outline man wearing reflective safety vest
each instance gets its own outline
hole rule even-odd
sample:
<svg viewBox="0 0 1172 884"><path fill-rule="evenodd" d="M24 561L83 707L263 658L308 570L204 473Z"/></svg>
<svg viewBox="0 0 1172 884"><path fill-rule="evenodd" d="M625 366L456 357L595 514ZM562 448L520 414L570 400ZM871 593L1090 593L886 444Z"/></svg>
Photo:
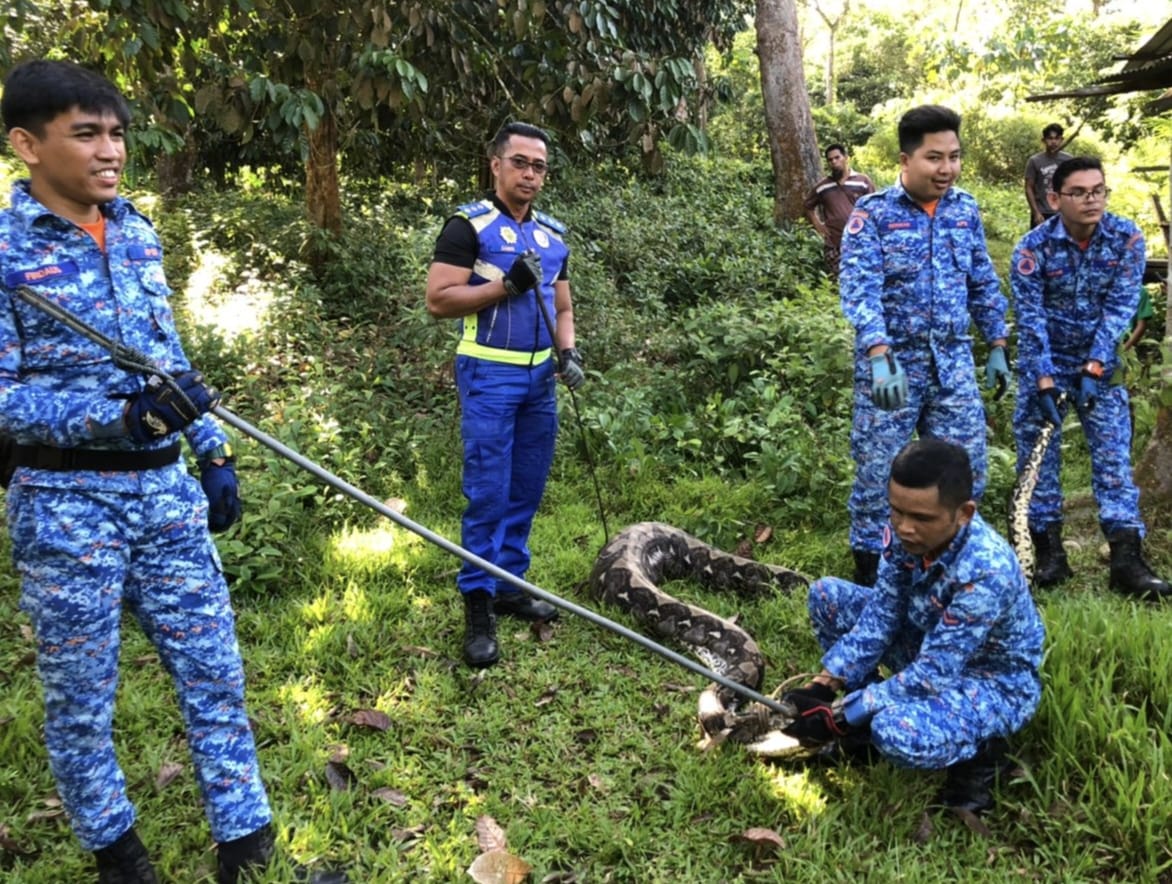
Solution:
<svg viewBox="0 0 1172 884"><path fill-rule="evenodd" d="M455 371L462 412L461 429L464 449L463 492L468 502L462 520L462 547L513 575L523 577L530 564L528 538L552 462L557 429L556 375L572 390L584 381L582 360L575 346L574 318L568 276L568 251L563 224L531 208L548 172L548 136L541 129L521 122L504 125L493 141L490 162L496 188L488 198L461 206L440 232L428 275L426 303L434 317L461 320ZM499 613L530 621L557 619L556 607L528 596L478 567L465 563L457 578L466 612L465 661L472 667L490 666L500 660L494 618Z"/></svg>

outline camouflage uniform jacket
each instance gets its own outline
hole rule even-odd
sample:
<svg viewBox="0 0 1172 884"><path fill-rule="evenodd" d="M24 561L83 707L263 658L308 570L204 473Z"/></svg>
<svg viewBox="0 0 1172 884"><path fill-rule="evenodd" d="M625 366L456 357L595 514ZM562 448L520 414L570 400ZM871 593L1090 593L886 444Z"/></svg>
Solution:
<svg viewBox="0 0 1172 884"><path fill-rule="evenodd" d="M860 354L879 344L889 345L899 353L914 351L931 354L939 365L953 365L958 346L971 358L970 326L974 321L987 342L1006 337L1006 301L986 249L985 237L978 207L972 196L953 186L940 199L932 217L898 183L883 191L860 198L846 225L840 268L840 293L843 312L857 332L856 345Z"/></svg>
<svg viewBox="0 0 1172 884"><path fill-rule="evenodd" d="M1019 369L1024 387L1034 389L1038 378L1076 370L1089 359L1101 362L1108 378L1116 365L1118 341L1126 334L1138 307L1146 261L1144 238L1132 221L1104 212L1085 251L1069 235L1060 216L1053 217L1024 235L1013 254L1011 280L1019 331Z"/></svg>
<svg viewBox="0 0 1172 884"><path fill-rule="evenodd" d="M168 302L171 291L164 279L161 245L152 224L122 197L101 207L106 220L106 254L86 231L51 212L29 194L27 181L13 187L11 208L0 212L0 281L5 297L0 298L0 429L24 444L128 450L139 446L128 436L122 420L126 397L145 388L145 378L116 367L108 351L14 295L17 286L26 285L64 307L114 341L138 350L171 374L189 369ZM132 492L138 488L138 472L58 472L20 468L13 481L51 487ZM225 442L227 437L212 416L204 415L183 431L197 457ZM175 441L173 434L147 447L164 447Z"/></svg>
<svg viewBox="0 0 1172 884"><path fill-rule="evenodd" d="M1006 542L977 513L933 563L905 552L888 528L879 576L873 594L853 628L825 653L822 665L845 681L850 690L866 685L862 691L864 708L872 715L895 703L931 697L961 679L980 679L1000 686L1004 703L1019 707L997 711L1010 719L1027 720L1037 706L1041 690L1039 671L1043 651L1044 627L1015 554ZM888 679L868 685L885 654L894 643L919 648L913 659Z"/></svg>

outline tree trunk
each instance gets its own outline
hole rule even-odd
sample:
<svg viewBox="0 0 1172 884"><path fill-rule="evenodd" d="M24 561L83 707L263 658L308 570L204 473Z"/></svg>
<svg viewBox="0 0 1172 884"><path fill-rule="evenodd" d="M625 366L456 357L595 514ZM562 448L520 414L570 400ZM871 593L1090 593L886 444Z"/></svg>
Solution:
<svg viewBox="0 0 1172 884"><path fill-rule="evenodd" d="M334 235L340 234L342 228L338 168L337 164L338 144L336 121L331 110L327 108L316 128L307 131L308 155L306 162L306 187L308 216L313 226Z"/></svg>
<svg viewBox="0 0 1172 884"><path fill-rule="evenodd" d="M774 178L774 221L779 224L788 224L804 217L804 199L818 179L820 163L802 63L797 14L794 0L756 0L757 51L760 63L764 110Z"/></svg>
<svg viewBox="0 0 1172 884"><path fill-rule="evenodd" d="M1172 504L1172 299L1165 288L1166 305L1165 330L1162 351L1161 385L1156 422L1151 438L1135 469L1135 479L1143 495L1145 507L1166 507ZM1165 251L1172 259L1172 242L1165 240ZM1170 184L1170 205L1172 205L1172 184Z"/></svg>

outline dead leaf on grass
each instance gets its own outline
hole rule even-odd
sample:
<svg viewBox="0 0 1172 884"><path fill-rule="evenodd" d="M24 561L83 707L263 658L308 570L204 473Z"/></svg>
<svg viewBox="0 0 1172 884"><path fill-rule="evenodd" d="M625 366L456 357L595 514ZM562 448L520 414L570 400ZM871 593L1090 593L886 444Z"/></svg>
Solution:
<svg viewBox="0 0 1172 884"><path fill-rule="evenodd" d="M765 544L771 539L773 531L771 526L763 524L757 524L754 536L755 543L759 544Z"/></svg>
<svg viewBox="0 0 1172 884"><path fill-rule="evenodd" d="M35 851L25 848L11 836L10 830L6 825L0 824L0 849L9 853L24 856L30 856L34 855Z"/></svg>
<svg viewBox="0 0 1172 884"><path fill-rule="evenodd" d="M530 864L504 850L493 850L479 855L468 869L469 876L478 884L522 884L528 877L532 869Z"/></svg>
<svg viewBox="0 0 1172 884"><path fill-rule="evenodd" d="M684 693L694 693L695 689L692 685L682 685L665 681L662 686L665 691Z"/></svg>
<svg viewBox="0 0 1172 884"><path fill-rule="evenodd" d="M507 848L507 838L503 829L491 816L481 815L476 822L477 841L479 850L483 853Z"/></svg>
<svg viewBox="0 0 1172 884"><path fill-rule="evenodd" d="M734 836L734 840L752 845L758 857L768 854L775 853L785 848L785 843L781 836L773 830L762 827L753 827L746 830L738 836Z"/></svg>
<svg viewBox="0 0 1172 884"><path fill-rule="evenodd" d="M329 760L332 762L344 762L349 758L350 752L348 745L344 744L336 744L330 747L330 753Z"/></svg>
<svg viewBox="0 0 1172 884"><path fill-rule="evenodd" d="M922 816L920 823L912 837L914 842L918 844L925 844L933 838L934 831L934 827L930 813L925 811Z"/></svg>
<svg viewBox="0 0 1172 884"><path fill-rule="evenodd" d="M972 832L983 838L989 839L993 838L991 830L988 827L976 814L969 810L964 808L953 808L954 812Z"/></svg>
<svg viewBox="0 0 1172 884"><path fill-rule="evenodd" d="M371 794L375 797L397 807L401 807L406 806L409 802L408 798L402 791L389 787L382 787L374 790Z"/></svg>
<svg viewBox="0 0 1172 884"><path fill-rule="evenodd" d="M330 761L326 763L325 773L326 779L332 789L339 791L348 791L358 783L358 778L347 765L339 761Z"/></svg>
<svg viewBox="0 0 1172 884"><path fill-rule="evenodd" d="M363 709L355 712L350 716L350 723L359 727L363 727L385 732L391 728L392 724L390 717L384 712L373 709Z"/></svg>
<svg viewBox="0 0 1172 884"><path fill-rule="evenodd" d="M753 558L753 551L752 544L747 538L738 543L734 551L734 554L742 558L751 559Z"/></svg>
<svg viewBox="0 0 1172 884"><path fill-rule="evenodd" d="M156 776L155 787L160 790L171 784L184 770L184 765L180 763L172 761L167 761L161 765Z"/></svg>
<svg viewBox="0 0 1172 884"><path fill-rule="evenodd" d="M556 697L558 692L556 687L550 687L552 688L547 688L534 704L538 708L550 704Z"/></svg>
<svg viewBox="0 0 1172 884"><path fill-rule="evenodd" d="M530 624L530 630L535 639L540 643L547 643L552 640L554 633L554 629L551 623L547 621L536 621Z"/></svg>
<svg viewBox="0 0 1172 884"><path fill-rule="evenodd" d="M426 830L426 825L420 824L415 826L407 828L394 828L390 829L390 834L393 839L400 843L405 843L417 840L423 835Z"/></svg>
<svg viewBox="0 0 1172 884"><path fill-rule="evenodd" d="M32 823L56 820L65 816L64 809L59 808L47 809L29 813L26 818L26 822Z"/></svg>

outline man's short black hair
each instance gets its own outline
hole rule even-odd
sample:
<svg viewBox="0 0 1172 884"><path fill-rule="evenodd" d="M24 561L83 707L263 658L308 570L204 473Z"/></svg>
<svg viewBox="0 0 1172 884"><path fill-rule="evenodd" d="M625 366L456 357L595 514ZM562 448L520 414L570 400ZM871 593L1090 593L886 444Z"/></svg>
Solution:
<svg viewBox="0 0 1172 884"><path fill-rule="evenodd" d="M962 446L937 438L924 438L911 441L904 446L893 460L890 472L891 481L908 488L921 489L937 487L939 503L953 511L973 498L973 476L970 458Z"/></svg>
<svg viewBox="0 0 1172 884"><path fill-rule="evenodd" d="M910 110L901 117L898 126L899 149L901 153L910 155L922 144L926 135L939 132L954 132L960 138L961 120L959 114L949 108L937 105L923 105Z"/></svg>
<svg viewBox="0 0 1172 884"><path fill-rule="evenodd" d="M1102 162L1096 157L1079 156L1064 161L1058 165L1052 177L1051 188L1053 192L1058 193L1069 176L1079 171L1096 170L1103 172Z"/></svg>
<svg viewBox="0 0 1172 884"><path fill-rule="evenodd" d="M1062 126L1056 123L1051 123L1042 130L1042 138L1044 139L1048 138L1052 135L1059 137L1063 137L1064 131Z"/></svg>
<svg viewBox="0 0 1172 884"><path fill-rule="evenodd" d="M828 161L832 152L837 151L841 152L844 156L849 156L849 153L844 145L837 143L833 143L826 147L824 151L824 156Z"/></svg>
<svg viewBox="0 0 1172 884"><path fill-rule="evenodd" d="M550 142L548 134L539 127L523 122L510 122L501 127L492 142L492 154L501 155L511 137L515 135L527 138L540 139L548 149Z"/></svg>
<svg viewBox="0 0 1172 884"><path fill-rule="evenodd" d="M102 114L109 113L116 117L124 128L129 126L130 114L126 100L114 85L103 76L70 61L36 59L21 63L11 69L4 82L0 110L6 131L21 127L40 137L44 132L44 126L59 115L76 108L88 113Z"/></svg>

